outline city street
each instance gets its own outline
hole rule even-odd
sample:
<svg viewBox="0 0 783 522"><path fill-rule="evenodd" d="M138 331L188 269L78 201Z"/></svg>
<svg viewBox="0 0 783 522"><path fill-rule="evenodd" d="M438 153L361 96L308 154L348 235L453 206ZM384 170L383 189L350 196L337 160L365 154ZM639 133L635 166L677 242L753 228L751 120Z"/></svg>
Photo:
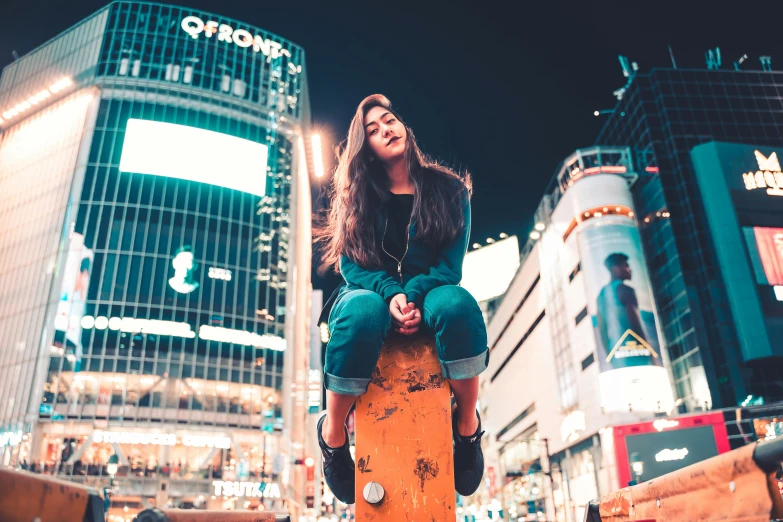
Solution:
<svg viewBox="0 0 783 522"><path fill-rule="evenodd" d="M783 520L783 76L775 31L745 31L746 19L778 19L783 6L743 6L739 13L692 4L567 2L548 5L432 1L383 4L172 0L172 5L130 0L11 0L0 7L7 28L0 54L0 522L387 521L515 522Z"/></svg>

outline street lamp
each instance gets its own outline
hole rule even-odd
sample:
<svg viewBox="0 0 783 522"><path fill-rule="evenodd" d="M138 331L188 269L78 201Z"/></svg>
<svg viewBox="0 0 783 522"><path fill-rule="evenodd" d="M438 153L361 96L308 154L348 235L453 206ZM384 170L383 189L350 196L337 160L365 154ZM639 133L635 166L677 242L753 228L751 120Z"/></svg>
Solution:
<svg viewBox="0 0 783 522"><path fill-rule="evenodd" d="M118 470L119 460L117 454L112 454L109 458L107 464L107 471L110 476L110 485L113 486L114 484L114 477Z"/></svg>
<svg viewBox="0 0 783 522"><path fill-rule="evenodd" d="M635 452L631 454L630 459L631 467L634 473L635 477L637 483L641 482L641 477L643 474L644 468L644 464L640 457L639 452Z"/></svg>

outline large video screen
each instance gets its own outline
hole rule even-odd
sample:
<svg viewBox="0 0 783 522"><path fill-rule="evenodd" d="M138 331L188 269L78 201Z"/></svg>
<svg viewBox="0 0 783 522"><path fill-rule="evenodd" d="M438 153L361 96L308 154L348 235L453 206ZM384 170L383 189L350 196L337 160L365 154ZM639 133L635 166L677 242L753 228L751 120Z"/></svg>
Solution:
<svg viewBox="0 0 783 522"><path fill-rule="evenodd" d="M265 195L268 147L263 144L225 134L182 125L138 119L128 119L120 163L120 170L126 172L162 176L205 183L261 196Z"/></svg>
<svg viewBox="0 0 783 522"><path fill-rule="evenodd" d="M779 286L783 285L783 228L755 227L744 227L743 230L746 240L757 283L763 285Z"/></svg>

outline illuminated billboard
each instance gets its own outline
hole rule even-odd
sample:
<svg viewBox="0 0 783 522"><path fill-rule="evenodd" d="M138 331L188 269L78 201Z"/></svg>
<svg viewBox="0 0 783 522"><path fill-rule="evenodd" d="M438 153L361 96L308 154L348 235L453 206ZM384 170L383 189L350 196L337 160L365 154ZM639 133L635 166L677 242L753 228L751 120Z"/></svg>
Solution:
<svg viewBox="0 0 783 522"><path fill-rule="evenodd" d="M687 417L679 417L668 419L662 418L652 421L613 427L613 433L620 487L625 487L632 481L641 482L650 480L729 451L730 447L723 414L719 412Z"/></svg>
<svg viewBox="0 0 783 522"><path fill-rule="evenodd" d="M516 236L512 236L466 254L463 265L463 274L461 286L468 290L478 302L484 301L504 294L520 266L519 242Z"/></svg>
<svg viewBox="0 0 783 522"><path fill-rule="evenodd" d="M587 295L587 308L592 317L597 344L601 372L632 366L662 366L659 343L648 274L645 264L638 231L630 219L627 223L615 222L597 225L580 232L579 243Z"/></svg>
<svg viewBox="0 0 783 522"><path fill-rule="evenodd" d="M63 349L63 354L73 354L79 359L82 353L81 341L82 325L82 320L84 316L93 260L93 251L84 245L84 237L80 234L74 233L71 238L63 269L63 276L55 323L54 346Z"/></svg>
<svg viewBox="0 0 783 522"><path fill-rule="evenodd" d="M134 173L162 176L204 183L240 191L259 196L265 195L268 152L267 145L221 133L176 124L136 119L128 119L120 161L120 171Z"/></svg>
<svg viewBox="0 0 783 522"><path fill-rule="evenodd" d="M743 227L744 233L757 283L763 285L779 286L783 285L783 228L753 227Z"/></svg>
<svg viewBox="0 0 783 522"><path fill-rule="evenodd" d="M578 241L587 299L587 309L592 321L600 374L599 378L602 408L606 411L660 411L669 408L674 401L668 376L664 367L657 329L649 277L641 247L640 237L634 222L626 217L609 217L591 221L589 226L579 231Z"/></svg>

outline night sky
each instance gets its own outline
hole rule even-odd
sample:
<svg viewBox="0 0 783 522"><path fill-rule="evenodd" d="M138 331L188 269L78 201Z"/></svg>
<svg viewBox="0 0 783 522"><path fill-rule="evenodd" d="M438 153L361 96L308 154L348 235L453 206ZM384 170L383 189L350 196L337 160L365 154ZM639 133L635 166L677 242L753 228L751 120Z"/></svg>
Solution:
<svg viewBox="0 0 783 522"><path fill-rule="evenodd" d="M667 46L671 44L678 67L704 68L704 51L719 45L727 69L743 54L749 54L745 69L758 69L758 55L771 55L773 68L783 70L783 2L694 1L558 2L508 1L329 2L221 0L173 0L169 3L215 12L268 30L305 47L314 123L337 142L344 137L356 105L366 95L379 92L387 95L415 133L424 152L455 168L468 170L474 175L473 240L482 242L503 232L527 235L532 224L532 215L558 163L574 149L592 145L605 117L594 117L595 109L611 109L616 101L611 93L625 83L616 55L624 54L638 63L641 71L671 66ZM23 55L108 3L100 0L0 0L3 31L0 40L0 67L12 62L12 49Z"/></svg>

